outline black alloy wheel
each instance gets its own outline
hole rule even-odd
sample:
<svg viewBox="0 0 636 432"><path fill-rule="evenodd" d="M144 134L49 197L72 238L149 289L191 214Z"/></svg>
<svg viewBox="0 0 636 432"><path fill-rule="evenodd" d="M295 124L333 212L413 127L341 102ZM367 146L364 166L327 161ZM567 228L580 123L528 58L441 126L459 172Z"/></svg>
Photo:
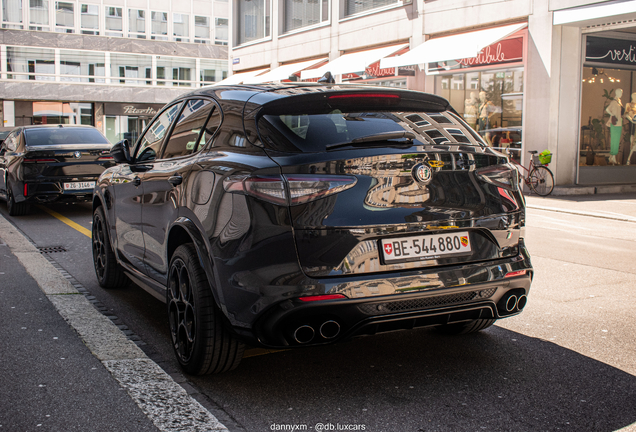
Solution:
<svg viewBox="0 0 636 432"><path fill-rule="evenodd" d="M100 286L107 289L122 287L128 285L128 279L121 267L117 262L115 254L112 249L109 238L103 209L101 206L96 208L93 214L92 237L92 252L95 272Z"/></svg>
<svg viewBox="0 0 636 432"><path fill-rule="evenodd" d="M473 333L483 330L493 325L496 321L496 319L479 319L463 323L447 324L436 327L437 330L443 334L448 335L459 335Z"/></svg>
<svg viewBox="0 0 636 432"><path fill-rule="evenodd" d="M170 331L175 354L185 372L195 375L200 375L225 372L236 368L243 356L244 344L236 339L223 325L221 314L215 304L210 286L204 271L200 266L196 250L192 244L185 244L177 248L170 262L167 292L167 302Z"/></svg>
<svg viewBox="0 0 636 432"><path fill-rule="evenodd" d="M28 203L24 202L17 203L14 198L12 190L12 186L8 183L5 183L6 187L7 201L7 209L10 216L23 216L27 214L30 207Z"/></svg>

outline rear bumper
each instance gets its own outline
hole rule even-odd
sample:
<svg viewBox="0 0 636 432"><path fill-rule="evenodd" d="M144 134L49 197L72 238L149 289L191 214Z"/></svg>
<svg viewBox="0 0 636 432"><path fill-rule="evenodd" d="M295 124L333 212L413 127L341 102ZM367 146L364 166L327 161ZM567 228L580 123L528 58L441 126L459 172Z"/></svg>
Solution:
<svg viewBox="0 0 636 432"><path fill-rule="evenodd" d="M19 195L14 195L17 201L24 201L30 203L74 202L90 201L92 199L93 189L69 190L64 190L63 183L72 180L67 180L55 181L27 181L22 184ZM87 182L96 182L97 178L82 178L81 180L73 179L74 182L80 181Z"/></svg>
<svg viewBox="0 0 636 432"><path fill-rule="evenodd" d="M525 304L509 301L512 296L519 298L528 294L532 277L528 275L507 280L434 291L425 293L384 296L374 298L333 300L317 302L306 302L291 300L278 305L262 318L256 328L256 335L260 343L267 347L276 348L324 344L356 336L373 334L390 331L448 324L479 319L497 319L516 315L521 312ZM506 304L511 304L510 310L506 310Z"/></svg>
<svg viewBox="0 0 636 432"><path fill-rule="evenodd" d="M531 284L533 271L527 251L521 242L520 246L521 254L514 258L492 262L445 268L434 273L412 272L408 274L386 275L372 281L357 279L339 283L333 281L324 293L332 294L339 293L344 294L349 298L308 302L293 298L278 302L261 314L252 327L252 331L235 329L251 343L270 348L283 348L325 344L352 337L403 329L441 325L479 319L498 319L516 315L523 310ZM418 279L421 285L409 292L371 295L368 290L371 283L392 286L412 286ZM442 285L426 287L433 277ZM520 276L506 277L508 273L526 270Z"/></svg>

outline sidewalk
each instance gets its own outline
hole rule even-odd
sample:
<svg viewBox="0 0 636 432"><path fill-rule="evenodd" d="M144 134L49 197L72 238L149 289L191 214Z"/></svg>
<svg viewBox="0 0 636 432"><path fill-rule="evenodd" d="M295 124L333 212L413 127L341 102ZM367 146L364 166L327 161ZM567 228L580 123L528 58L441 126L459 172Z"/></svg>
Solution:
<svg viewBox="0 0 636 432"><path fill-rule="evenodd" d="M225 427L122 333L120 329L101 313L11 224L0 215L0 325L4 331L0 345L0 431L64 430L70 431L228 431Z"/></svg>
<svg viewBox="0 0 636 432"><path fill-rule="evenodd" d="M601 218L631 222L636 222L636 192L633 193L613 194L577 195L557 196L551 195L547 197L541 197L534 195L526 194L525 196L528 209L546 210Z"/></svg>

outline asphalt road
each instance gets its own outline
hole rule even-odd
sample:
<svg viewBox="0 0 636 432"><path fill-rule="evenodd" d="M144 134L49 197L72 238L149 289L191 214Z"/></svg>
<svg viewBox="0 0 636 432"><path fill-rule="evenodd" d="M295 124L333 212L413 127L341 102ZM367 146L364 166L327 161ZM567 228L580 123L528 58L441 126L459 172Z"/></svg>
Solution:
<svg viewBox="0 0 636 432"><path fill-rule="evenodd" d="M185 385L194 387L225 414L225 424L233 431L304 430L429 431L593 431L636 430L636 330L634 324L636 296L636 223L528 209L527 241L536 272L527 307L520 316L502 320L481 334L456 337L441 336L428 329L379 335L325 347L267 353L250 350L237 370L219 376L191 377ZM134 285L124 289L106 291L98 287L93 272L89 237L79 227L90 230L91 214L90 205L50 206L58 218L39 208L26 217L10 218L0 203L0 212L15 223L39 247L63 247L66 252L54 252L49 255L146 343L145 350L166 369L178 369L169 344L164 305ZM79 225L74 228L59 220L60 214Z"/></svg>

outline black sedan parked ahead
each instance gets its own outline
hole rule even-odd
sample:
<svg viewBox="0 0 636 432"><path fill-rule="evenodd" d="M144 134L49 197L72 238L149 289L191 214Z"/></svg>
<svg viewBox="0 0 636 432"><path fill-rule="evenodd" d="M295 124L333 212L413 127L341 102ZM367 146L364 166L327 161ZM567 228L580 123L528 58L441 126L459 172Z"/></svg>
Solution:
<svg viewBox="0 0 636 432"><path fill-rule="evenodd" d="M7 202L9 215L18 216L26 214L31 203L46 203L56 201L81 201L90 200L97 179L104 169L113 165L113 159L109 152L111 144L98 130L91 126L60 125L26 126L15 128L0 145L0 194Z"/></svg>
<svg viewBox="0 0 636 432"><path fill-rule="evenodd" d="M525 306L533 272L524 241L525 209L515 170L504 155L489 148L443 98L418 92L373 87L312 84L210 87L190 93L165 106L133 146L121 141L111 151L118 165L103 172L94 191L93 251L96 274L102 287L121 287L127 276L166 303L174 351L185 372L196 374L223 372L238 366L245 344L271 348L299 347L329 343L356 336L431 325L447 334L471 333L489 327L498 319L518 314Z"/></svg>

